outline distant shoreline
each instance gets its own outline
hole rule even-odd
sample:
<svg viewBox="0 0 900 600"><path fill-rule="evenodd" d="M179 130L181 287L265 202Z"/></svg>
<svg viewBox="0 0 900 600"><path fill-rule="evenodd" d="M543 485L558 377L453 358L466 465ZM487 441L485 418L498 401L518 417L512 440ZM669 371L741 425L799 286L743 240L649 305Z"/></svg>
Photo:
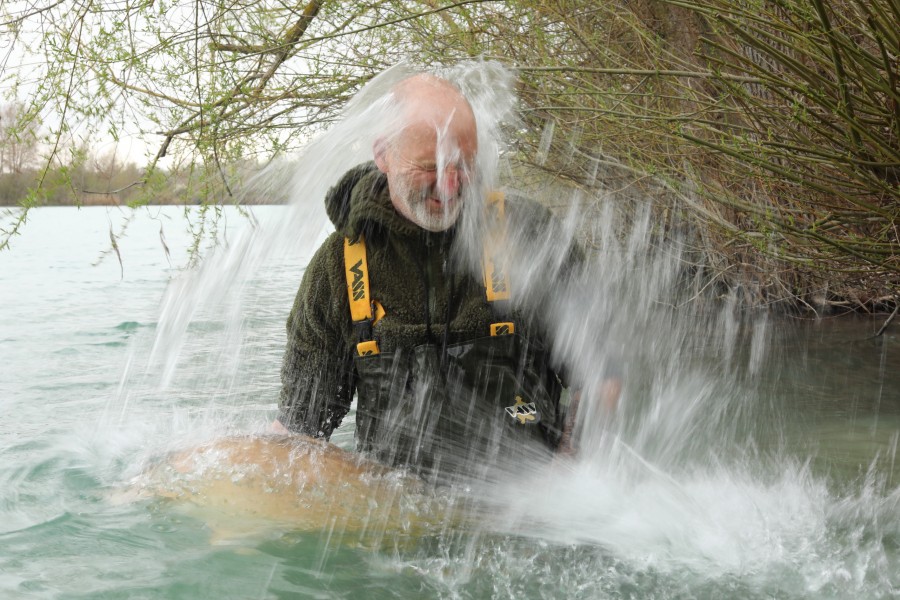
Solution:
<svg viewBox="0 0 900 600"><path fill-rule="evenodd" d="M126 203L108 200L102 200L98 201L86 201L78 203L73 202L69 203L40 203L32 208L55 207L66 207L79 208L99 206L128 208L132 208ZM193 206L201 206L202 202L198 202L154 201L156 202L142 203L133 208L138 208L145 206L180 206L184 207ZM282 202L260 201L243 201L238 205L243 206L284 206L287 204ZM0 209L9 209L22 208L18 203L0 203ZM235 206L236 204L232 202L209 204L207 206Z"/></svg>

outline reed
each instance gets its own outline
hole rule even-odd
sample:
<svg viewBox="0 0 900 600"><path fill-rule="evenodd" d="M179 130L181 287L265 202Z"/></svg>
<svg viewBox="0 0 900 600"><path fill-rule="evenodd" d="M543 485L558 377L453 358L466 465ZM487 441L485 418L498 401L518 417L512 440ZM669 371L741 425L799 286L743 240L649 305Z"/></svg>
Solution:
<svg viewBox="0 0 900 600"><path fill-rule="evenodd" d="M900 217L900 94L897 87L898 5L892 0L757 0L752 2L663 0L659 2L617 3L571 12L565 2L535 2L543 30L556 32L551 43L567 49L552 60L543 48L529 54L522 67L525 108L534 129L550 121L555 131L548 150L535 135L526 149L526 159L553 174L591 188L631 190L631 198L655 196L672 229L683 232L686 217L702 249L702 262L720 288L754 289L753 302L868 307L895 303L900 279L898 224Z"/></svg>

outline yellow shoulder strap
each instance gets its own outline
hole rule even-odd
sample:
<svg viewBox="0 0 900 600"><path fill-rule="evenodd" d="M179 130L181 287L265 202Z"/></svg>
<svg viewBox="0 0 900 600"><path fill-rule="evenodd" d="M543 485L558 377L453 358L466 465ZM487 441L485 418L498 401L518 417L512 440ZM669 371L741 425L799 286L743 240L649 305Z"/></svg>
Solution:
<svg viewBox="0 0 900 600"><path fill-rule="evenodd" d="M504 219L504 192L495 190L488 195L488 206L496 222L491 235L487 236L484 245L483 274L487 300L492 302L509 300L511 296L508 270L505 263L506 247L506 229ZM344 247L345 274L352 322L357 323L368 321L375 323L385 315L384 309L378 302L371 300L368 268L364 236L360 235L356 241L345 238ZM491 325L491 336L507 335L514 333L514 323L504 322ZM360 355L378 353L377 344L372 343L375 352L367 340L357 346ZM373 320L373 306L375 311Z"/></svg>
<svg viewBox="0 0 900 600"><path fill-rule="evenodd" d="M491 216L495 221L491 235L485 237L483 268L483 276L487 299L490 302L510 300L510 284L507 266L504 261L508 251L506 244L506 231L504 215L504 194L501 190L489 193L487 200Z"/></svg>
<svg viewBox="0 0 900 600"><path fill-rule="evenodd" d="M356 325L371 323L372 326L385 316L385 310L379 302L371 300L368 269L364 237L361 234L355 242L351 242L348 237L344 240L344 254L345 274L352 322ZM380 353L377 341L370 339L364 339L357 344L357 352L361 357ZM365 337L371 337L371 326L365 325L369 333Z"/></svg>
<svg viewBox="0 0 900 600"><path fill-rule="evenodd" d="M372 319L372 305L371 301L368 269L364 237L360 234L359 238L353 243L349 238L345 238L344 245L344 258L346 278L351 317L354 322Z"/></svg>

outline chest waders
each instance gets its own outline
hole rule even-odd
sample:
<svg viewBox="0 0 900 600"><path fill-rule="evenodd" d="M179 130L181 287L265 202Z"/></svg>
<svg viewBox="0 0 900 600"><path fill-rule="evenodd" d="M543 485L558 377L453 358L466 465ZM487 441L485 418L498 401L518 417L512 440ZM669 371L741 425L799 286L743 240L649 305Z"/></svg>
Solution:
<svg viewBox="0 0 900 600"><path fill-rule="evenodd" d="M515 322L503 317L511 295L510 280L499 251L505 244L503 193L491 193L488 202L499 226L484 244L483 272L486 299L499 319L485 327L484 336L444 346L432 343L382 353L372 328L386 313L385 308L371 298L364 237L345 241L344 258L350 311L357 339L354 363L357 374L357 405L356 428L358 449L384 463L397 466L413 465L422 473L475 475L479 467L494 464L520 469L530 447L554 448L559 442L561 423L559 404L561 386L555 373L549 368L542 348L518 332Z"/></svg>

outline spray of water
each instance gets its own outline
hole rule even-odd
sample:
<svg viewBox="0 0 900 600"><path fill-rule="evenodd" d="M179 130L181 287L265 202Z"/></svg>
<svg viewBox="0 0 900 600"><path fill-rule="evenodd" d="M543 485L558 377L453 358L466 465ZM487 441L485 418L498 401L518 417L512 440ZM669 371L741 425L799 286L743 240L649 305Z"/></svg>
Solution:
<svg viewBox="0 0 900 600"><path fill-rule="evenodd" d="M897 506L900 493L872 475L858 491L838 495L805 466L781 454L776 419L752 383L768 352L769 322L764 314L742 314L734 297L712 307L678 303L698 292L686 278L685 240L662 235L652 201L648 199L622 210L614 195L595 191L571 193L571 211L537 231L510 222L505 244L516 309L540 313L552 335L554 359L584 395L576 426L578 456L547 464L536 457L519 455L465 492L477 501L481 531L598 548L617 563L674 574L687 569L701 579L749 574L762 589L788 571L798 594L827 590L831 593L896 590L897 554L888 547L900 534ZM288 188L292 201L287 217L268 228L252 230L206 259L202 268L173 282L162 304L159 327L149 360L161 394L178 379L181 369L209 368L207 410L167 436L210 434L263 426L262 410L231 421L223 407L247 414L221 400L244 372L247 345L241 329L248 314L267 305L256 292L261 277L300 279L297 266L309 257L330 229L321 199L344 171L372 158L373 143L398 123L389 90L412 70L403 64L376 77L349 103L340 122L313 142L299 158L275 165L258 179L254 194ZM497 64L480 62L458 65L439 73L458 84L470 101L478 122L478 157L466 187L457 253L461 263L477 272L490 226L481 197L512 172L504 157L504 131L515 130L513 76ZM208 350L202 367L192 364L191 333L208 311L227 313L219 347ZM611 376L624 382L618 408L610 413L592 399ZM570 247L577 240L592 247L585 259L573 266ZM547 129L541 148L549 147L554 129Z"/></svg>

